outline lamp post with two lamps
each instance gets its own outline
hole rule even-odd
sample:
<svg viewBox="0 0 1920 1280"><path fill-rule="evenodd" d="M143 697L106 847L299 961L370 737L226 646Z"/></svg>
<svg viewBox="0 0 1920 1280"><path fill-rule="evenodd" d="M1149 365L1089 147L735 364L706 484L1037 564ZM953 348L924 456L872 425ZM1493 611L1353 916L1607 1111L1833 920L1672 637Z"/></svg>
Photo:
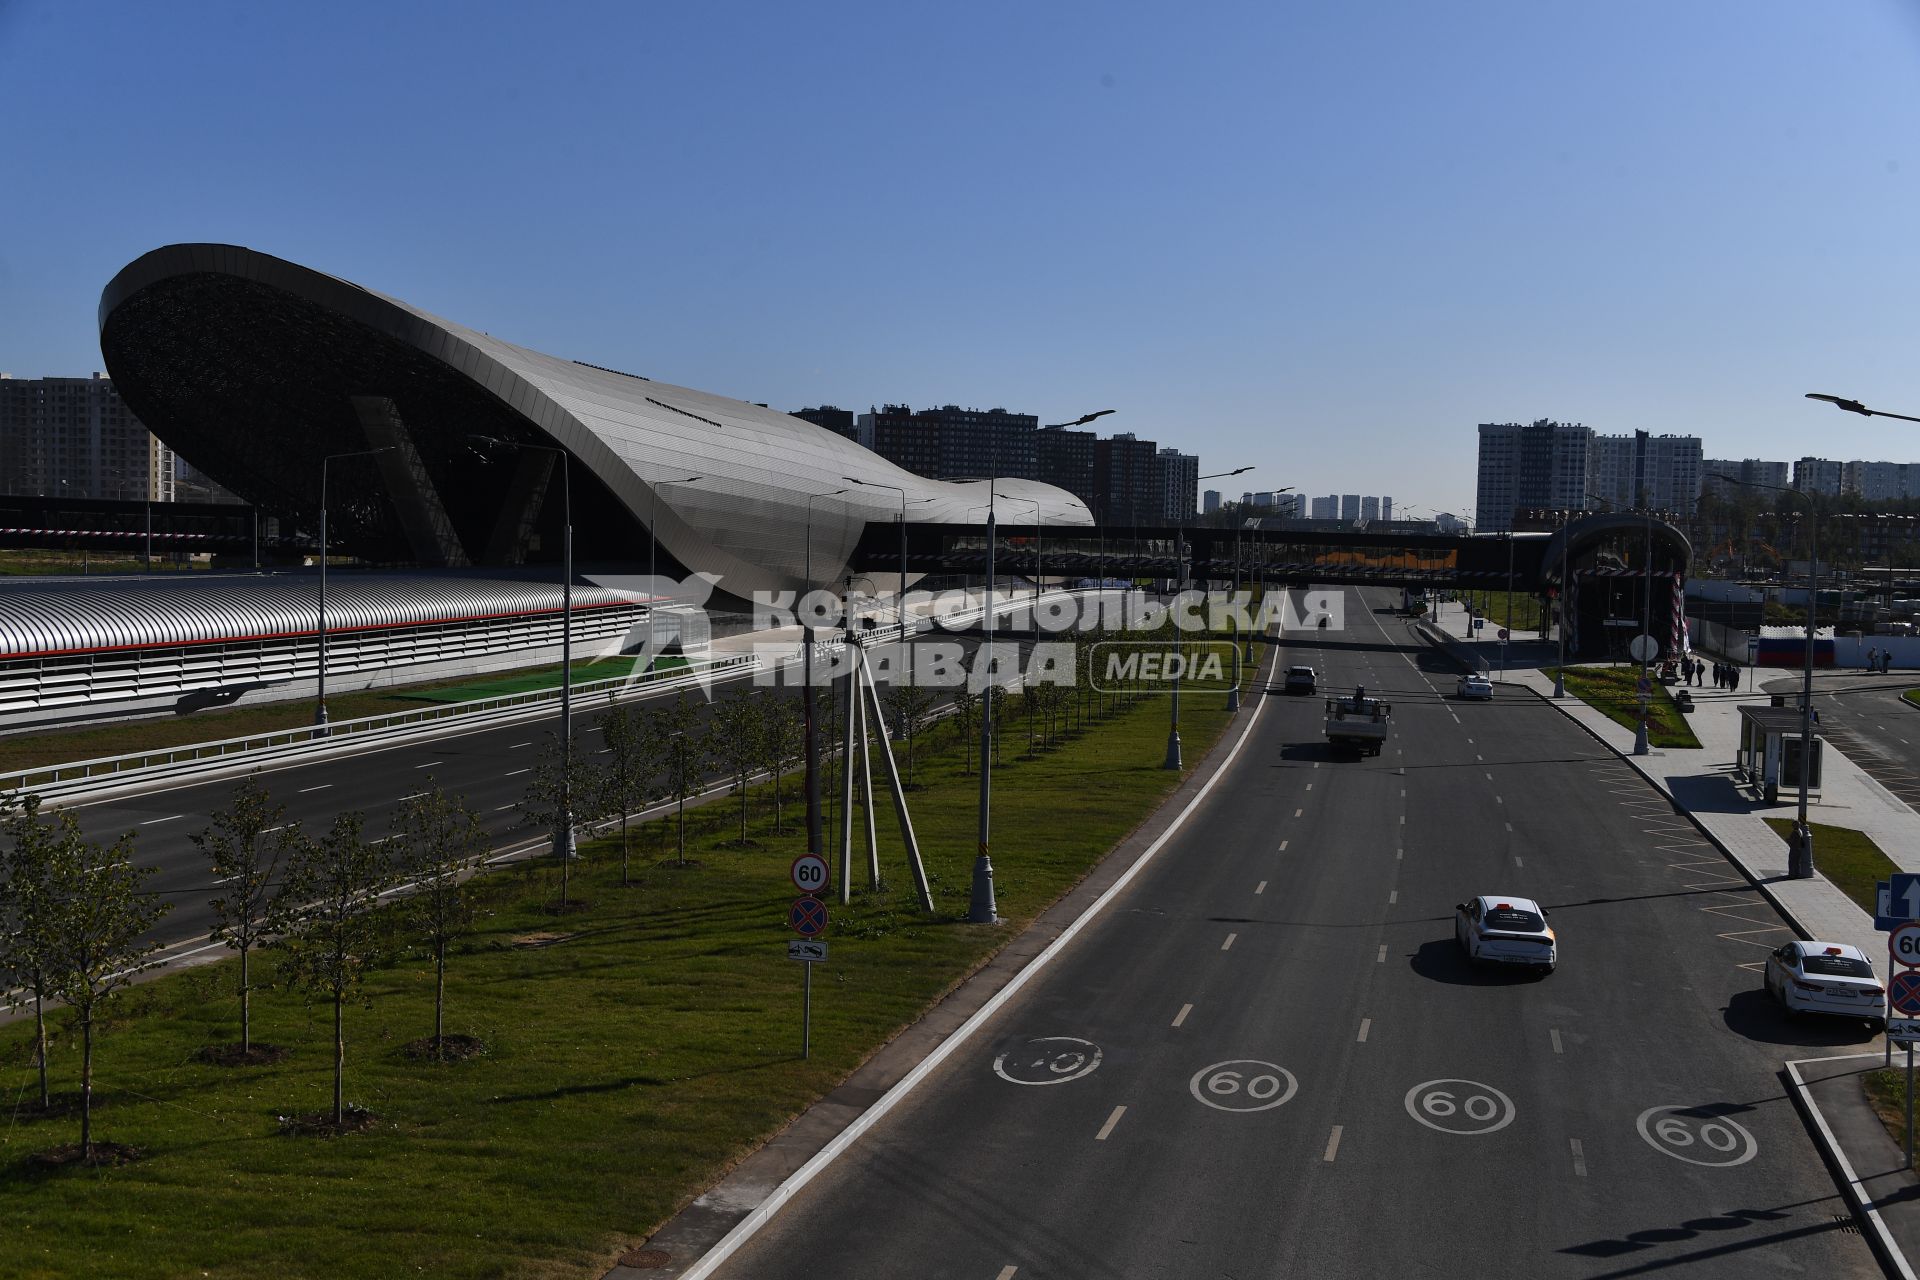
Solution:
<svg viewBox="0 0 1920 1280"><path fill-rule="evenodd" d="M1226 710L1230 713L1237 712L1241 706L1241 665L1242 659L1237 616L1230 611L1230 620L1235 632L1232 683L1227 695ZM1234 526L1234 562L1233 591L1236 608L1241 587L1241 523ZM1247 648L1246 661L1252 661L1253 636L1248 636L1246 643ZM1296 491L1293 485L1272 491L1275 497Z"/></svg>
<svg viewBox="0 0 1920 1280"><path fill-rule="evenodd" d="M811 554L813 514L813 504L816 500L843 495L850 490L844 489L812 494L806 497L805 578L800 617L803 636L803 717L808 850L814 857L824 857L823 830L820 789L820 766L813 673L814 642L811 628L806 619L804 595L814 589Z"/></svg>
<svg viewBox="0 0 1920 1280"><path fill-rule="evenodd" d="M1176 649L1176 660L1173 665L1169 731L1163 768L1170 770L1183 769L1182 746L1179 734L1179 714L1182 665ZM1184 512L1176 527L1176 541L1174 549L1175 586L1176 598L1185 574ZM1197 476L1195 481L1239 475L1251 471L1255 468L1250 465L1219 473Z"/></svg>

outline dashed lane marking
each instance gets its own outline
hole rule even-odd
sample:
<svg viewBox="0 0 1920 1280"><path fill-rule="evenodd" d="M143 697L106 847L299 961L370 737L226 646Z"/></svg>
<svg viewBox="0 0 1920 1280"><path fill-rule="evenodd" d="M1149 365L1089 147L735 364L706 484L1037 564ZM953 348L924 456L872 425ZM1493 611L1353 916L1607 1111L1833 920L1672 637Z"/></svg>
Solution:
<svg viewBox="0 0 1920 1280"><path fill-rule="evenodd" d="M1288 849L1289 840L1283 839L1280 843L1278 851L1280 852L1284 852Z"/></svg>
<svg viewBox="0 0 1920 1280"><path fill-rule="evenodd" d="M507 772L504 776L509 777L517 776L531 772L531 768L524 768Z"/></svg>
<svg viewBox="0 0 1920 1280"><path fill-rule="evenodd" d="M509 749L520 749L534 745L530 742L521 742L517 743L511 744Z"/></svg>
<svg viewBox="0 0 1920 1280"><path fill-rule="evenodd" d="M1397 905L1397 889L1390 891L1389 898L1389 905Z"/></svg>
<svg viewBox="0 0 1920 1280"><path fill-rule="evenodd" d="M334 784L320 784L300 789L298 794L306 794L330 788Z"/></svg>
<svg viewBox="0 0 1920 1280"><path fill-rule="evenodd" d="M1303 813L1303 809L1297 807L1293 816L1297 819L1301 817Z"/></svg>
<svg viewBox="0 0 1920 1280"><path fill-rule="evenodd" d="M1336 1124L1331 1130L1330 1135L1323 1158L1323 1162L1331 1162L1335 1160L1344 1127Z"/></svg>
<svg viewBox="0 0 1920 1280"><path fill-rule="evenodd" d="M445 763L444 760L434 760L415 765L412 767L416 769L430 768Z"/></svg>
<svg viewBox="0 0 1920 1280"><path fill-rule="evenodd" d="M184 814L177 814L164 817L144 821L139 825L154 825L171 821L176 820L185 816Z"/></svg>
<svg viewBox="0 0 1920 1280"><path fill-rule="evenodd" d="M1357 1043L1365 1043L1368 1038L1371 1022L1370 1018L1363 1018L1359 1025L1357 1037Z"/></svg>
<svg viewBox="0 0 1920 1280"><path fill-rule="evenodd" d="M1504 824L1507 832L1512 833L1514 829L1511 822L1506 822ZM1516 863L1518 863L1518 859L1516 857Z"/></svg>
<svg viewBox="0 0 1920 1280"><path fill-rule="evenodd" d="M1017 1273L1019 1267L1010 1265L1003 1268L995 1280L1013 1280Z"/></svg>
<svg viewBox="0 0 1920 1280"><path fill-rule="evenodd" d="M1219 950L1226 951L1230 949L1237 937L1237 933L1230 932L1225 938Z"/></svg>
<svg viewBox="0 0 1920 1280"><path fill-rule="evenodd" d="M1386 944L1380 944L1378 948L1377 963L1385 963L1387 956L1387 948Z"/></svg>
<svg viewBox="0 0 1920 1280"><path fill-rule="evenodd" d="M1588 1176L1581 1141L1576 1138L1570 1138L1569 1142L1575 1176L1584 1177Z"/></svg>
<svg viewBox="0 0 1920 1280"><path fill-rule="evenodd" d="M1095 1137L1095 1141L1105 1141L1114 1129L1128 1108L1124 1104L1115 1107Z"/></svg>
<svg viewBox="0 0 1920 1280"><path fill-rule="evenodd" d="M1181 1027L1193 1008L1192 1003L1185 1003L1181 1008L1176 1015L1171 1024L1175 1028Z"/></svg>
<svg viewBox="0 0 1920 1280"><path fill-rule="evenodd" d="M1267 886L1268 882L1264 880L1258 883L1254 891L1256 895L1264 894L1265 889Z"/></svg>
<svg viewBox="0 0 1920 1280"><path fill-rule="evenodd" d="M1556 1029L1550 1029L1550 1040L1554 1054L1563 1054L1563 1047L1560 1032Z"/></svg>

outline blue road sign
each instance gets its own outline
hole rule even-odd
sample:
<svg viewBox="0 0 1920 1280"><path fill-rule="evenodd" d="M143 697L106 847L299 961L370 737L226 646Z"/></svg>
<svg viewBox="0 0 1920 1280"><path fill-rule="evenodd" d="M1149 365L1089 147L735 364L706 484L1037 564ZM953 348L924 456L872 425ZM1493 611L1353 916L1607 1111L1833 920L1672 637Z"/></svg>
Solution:
<svg viewBox="0 0 1920 1280"><path fill-rule="evenodd" d="M801 897L794 901L789 910L789 926L804 938L812 938L825 931L828 921L827 906L815 897Z"/></svg>
<svg viewBox="0 0 1920 1280"><path fill-rule="evenodd" d="M1920 1017L1920 972L1908 970L1894 974L1888 982L1888 995L1890 1008L1895 1014L1905 1017Z"/></svg>
<svg viewBox="0 0 1920 1280"><path fill-rule="evenodd" d="M1878 931L1889 932L1905 921L1920 919L1920 873L1895 873L1888 882L1878 882L1877 907L1875 913L1875 927Z"/></svg>

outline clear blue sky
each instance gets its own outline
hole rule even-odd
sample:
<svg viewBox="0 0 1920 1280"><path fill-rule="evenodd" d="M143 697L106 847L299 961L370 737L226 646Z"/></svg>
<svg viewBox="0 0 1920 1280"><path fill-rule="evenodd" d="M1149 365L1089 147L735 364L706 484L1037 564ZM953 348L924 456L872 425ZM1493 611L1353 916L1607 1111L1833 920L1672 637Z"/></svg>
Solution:
<svg viewBox="0 0 1920 1280"><path fill-rule="evenodd" d="M1602 430L1699 433L1709 456L1920 458L1910 425L1846 416L1800 397L1821 390L1919 414L1920 17L1904 0L1719 0L1176 4L970 3L124 3L0 0L0 367L23 377L100 368L95 311L101 286L132 257L169 241L233 241L331 272L530 347L791 409L822 402L1000 405L1055 419L1110 406L1103 424L1200 453L1204 470L1258 466L1233 486L1393 494L1402 505L1471 506L1476 422L1558 417Z"/></svg>

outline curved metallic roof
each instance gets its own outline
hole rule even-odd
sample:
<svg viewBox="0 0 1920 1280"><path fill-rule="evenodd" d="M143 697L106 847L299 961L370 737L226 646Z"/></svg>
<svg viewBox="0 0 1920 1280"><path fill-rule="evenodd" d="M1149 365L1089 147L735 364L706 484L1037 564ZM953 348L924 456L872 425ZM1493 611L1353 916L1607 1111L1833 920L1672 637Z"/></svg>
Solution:
<svg viewBox="0 0 1920 1280"><path fill-rule="evenodd" d="M1692 554L1690 542L1682 531L1664 520L1633 512L1603 512L1579 517L1552 533L1542 554L1540 578L1543 584L1558 584L1560 576L1564 541L1571 537L1570 555L1577 556L1595 542L1618 535L1647 535L1650 526L1652 538L1664 548L1683 571L1690 562Z"/></svg>
<svg viewBox="0 0 1920 1280"><path fill-rule="evenodd" d="M246 495L265 486L263 454L277 446L301 462L275 478L280 493L318 505L314 489L320 454L367 447L348 417L314 429L311 404L367 395L393 396L411 430L442 413L437 447L421 447L423 461L442 493L461 494L479 472L459 432L483 424L477 414L505 407L529 441L553 441L580 462L644 532L656 509L659 543L681 565L720 576L721 590L737 596L837 581L867 522L898 519L904 489L910 523L969 523L979 506L978 488L922 478L823 427L740 400L590 366L522 348L318 271L234 245L182 244L154 250L128 265L106 286L100 306L103 353L123 395L152 430L222 483ZM999 482L999 494L1015 501L1009 523L1092 525L1082 500L1052 485L1011 479ZM278 422L293 426L284 439L264 440ZM223 321L222 307L245 317Z"/></svg>
<svg viewBox="0 0 1920 1280"><path fill-rule="evenodd" d="M0 581L0 659L296 637L315 634L318 623L318 575L224 575L184 574ZM559 583L460 576L334 572L328 576L328 633L555 614L563 607ZM642 602L645 596L577 582L572 593L576 611Z"/></svg>

